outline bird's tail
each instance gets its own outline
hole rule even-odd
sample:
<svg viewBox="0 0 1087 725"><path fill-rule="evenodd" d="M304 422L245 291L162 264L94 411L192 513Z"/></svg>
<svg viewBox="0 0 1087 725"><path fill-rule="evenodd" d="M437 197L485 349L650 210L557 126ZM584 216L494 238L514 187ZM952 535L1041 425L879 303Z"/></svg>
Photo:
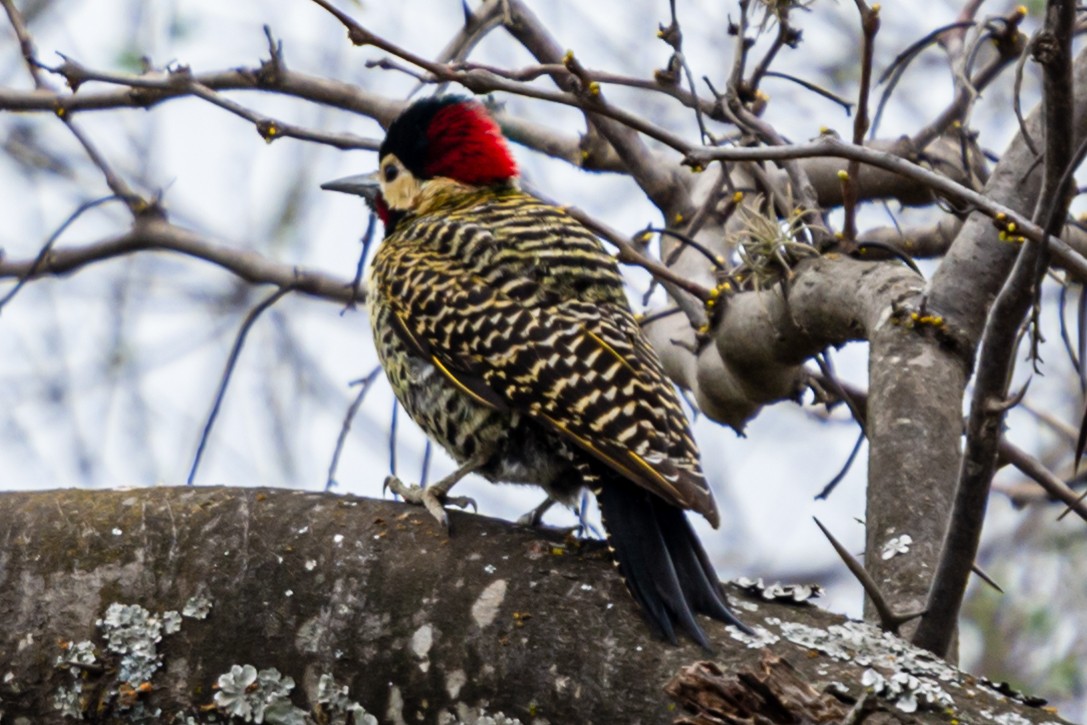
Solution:
<svg viewBox="0 0 1087 725"><path fill-rule="evenodd" d="M675 630L678 626L706 650L712 649L704 632L694 617L698 612L750 632L749 628L738 620L728 607L718 579L700 542L682 510L623 478L604 478L596 493L609 543L627 586L653 627L672 644L676 644Z"/></svg>

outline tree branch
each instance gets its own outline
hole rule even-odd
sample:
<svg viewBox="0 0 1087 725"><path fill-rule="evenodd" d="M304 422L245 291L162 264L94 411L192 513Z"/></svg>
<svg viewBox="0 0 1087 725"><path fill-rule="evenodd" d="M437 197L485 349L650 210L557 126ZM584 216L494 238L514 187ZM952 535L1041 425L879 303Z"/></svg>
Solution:
<svg viewBox="0 0 1087 725"><path fill-rule="evenodd" d="M992 307L986 324L967 426L966 442L949 526L943 544L943 551L928 599L927 611L914 637L913 643L946 657L957 629L958 617L969 574L978 549L991 481L996 468L998 444L1007 407L1001 404L1007 395L1018 347L1019 330L1038 293L1044 272L1048 265L1048 247L1042 243L1023 243L1012 271ZM1043 41L1047 50L1036 55L1045 72L1044 114L1046 121L1044 178L1034 217L1049 235L1058 233L1062 227L1069 201L1065 168L1072 155L1073 123L1071 42L1076 12L1075 0L1050 0Z"/></svg>

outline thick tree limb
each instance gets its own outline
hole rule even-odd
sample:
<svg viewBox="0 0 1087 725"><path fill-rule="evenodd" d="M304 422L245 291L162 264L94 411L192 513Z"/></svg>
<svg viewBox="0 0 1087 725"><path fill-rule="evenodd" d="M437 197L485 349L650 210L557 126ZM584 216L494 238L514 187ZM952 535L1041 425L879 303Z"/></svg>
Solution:
<svg viewBox="0 0 1087 725"><path fill-rule="evenodd" d="M783 287L722 297L720 315L712 331L712 339L693 356L690 351L700 346L695 333L680 316L662 318L643 328L662 357L671 378L692 392L700 409L715 420L740 430L764 405L793 397L802 383L802 362L829 346L837 346L852 340L870 339L877 345L881 329L895 329L895 308L919 292L923 282L914 272L897 263L859 261L836 254L799 262L790 281ZM878 347L873 349L874 364L879 368L882 357ZM898 363L892 359L887 364L894 368Z"/></svg>
<svg viewBox="0 0 1087 725"><path fill-rule="evenodd" d="M746 682L765 682L754 690L768 707L789 706L791 713L848 712L854 701L899 671L947 672L949 681L922 675L920 680L945 691L960 722L982 722L981 711L1018 714L1026 722L1062 722L1053 714L1010 701L889 636L806 605L784 605L728 590L746 622L768 631L764 649L745 647L715 622L704 623L719 652L712 663L680 670L707 658L694 644L672 647L651 638L601 545L573 546L559 536L454 511L456 534L448 538L422 510L395 503L283 490L183 487L107 491L75 490L0 494L0 697L4 722L64 723L55 703L88 707L90 721L102 722L131 713L160 711L161 722L215 708L238 682L218 679L235 667L274 668L297 683L286 706L307 710L315 706L320 680L327 674L382 722L472 721L483 710L538 723L608 722L662 723L681 714L663 691L666 682L686 704L718 702L717 707L756 707L757 697L720 701L714 692L743 693ZM111 605L139 605L166 622L187 605L210 604L206 618L176 617L180 630L144 642L148 624L119 629L96 623ZM908 714L894 707L902 693L883 699L871 695L877 714L865 722L945 723L947 705ZM148 646L150 666L136 676L137 644ZM255 682L232 695L253 694L262 684Z"/></svg>

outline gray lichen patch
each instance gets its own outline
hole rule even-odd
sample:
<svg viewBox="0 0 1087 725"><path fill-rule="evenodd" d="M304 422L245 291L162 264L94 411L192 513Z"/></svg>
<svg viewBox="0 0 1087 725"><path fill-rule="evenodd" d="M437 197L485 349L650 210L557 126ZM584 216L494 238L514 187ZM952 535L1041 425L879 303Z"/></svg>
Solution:
<svg viewBox="0 0 1087 725"><path fill-rule="evenodd" d="M229 672L221 674L217 679L218 692L214 695L214 701L219 711L228 716L245 722L268 723L272 725L307 725L307 713L293 704L288 697L295 686L293 678L283 675L275 668L258 670L251 665L233 665Z"/></svg>
<svg viewBox="0 0 1087 725"><path fill-rule="evenodd" d="M499 609L505 598L507 587L506 579L497 579L487 586L472 605L471 614L477 626L482 630L492 624L497 616Z"/></svg>
<svg viewBox="0 0 1087 725"><path fill-rule="evenodd" d="M212 607L211 599L202 594L198 594L191 597L187 600L181 612L182 616L198 620L206 619Z"/></svg>
<svg viewBox="0 0 1087 725"><path fill-rule="evenodd" d="M822 587L817 584L784 584L777 582L766 584L762 578L754 579L742 577L733 580L734 584L751 594L758 596L768 601L796 604L808 602L823 595Z"/></svg>
<svg viewBox="0 0 1087 725"><path fill-rule="evenodd" d="M156 649L163 636L163 621L161 616L153 615L141 605L124 605L114 602L108 608L104 617L96 622L102 633L108 651L118 656L118 679L135 687L152 679L155 672L162 664L162 656Z"/></svg>
<svg viewBox="0 0 1087 725"><path fill-rule="evenodd" d="M864 623L849 621L822 629L798 623L769 618L766 623L779 626L783 637L800 646L820 652L836 660L853 662L866 668L859 684L867 690L890 701L901 711L911 713L922 707L937 709L954 708L954 699L947 688L965 688L966 680L962 672L929 652L913 646L889 633Z"/></svg>
<svg viewBox="0 0 1087 725"><path fill-rule="evenodd" d="M104 643L104 652L99 652L93 642L65 643L63 652L56 660L55 667L70 672L70 681L53 692L53 707L65 718L82 719L88 711L123 713L127 722L156 722L161 713L158 709L148 707L140 698L152 691L151 681L163 664L163 656L157 648L163 637L179 632L183 616L173 609L157 615L137 604L114 603L109 605L104 616L95 622Z"/></svg>

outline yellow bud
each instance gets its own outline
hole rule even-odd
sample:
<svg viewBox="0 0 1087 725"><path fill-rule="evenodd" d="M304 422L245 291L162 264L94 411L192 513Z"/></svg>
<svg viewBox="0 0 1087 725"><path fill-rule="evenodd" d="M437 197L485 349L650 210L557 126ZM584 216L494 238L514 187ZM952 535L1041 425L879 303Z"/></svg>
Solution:
<svg viewBox="0 0 1087 725"><path fill-rule="evenodd" d="M64 118L67 112L65 108L59 105L55 110L55 115L60 118Z"/></svg>
<svg viewBox="0 0 1087 725"><path fill-rule="evenodd" d="M837 176L840 181L848 181L850 177L848 171L844 169L842 169L837 172Z"/></svg>
<svg viewBox="0 0 1087 725"><path fill-rule="evenodd" d="M739 204L743 200L744 196L744 192L740 191L736 191L733 195L732 199L734 203Z"/></svg>
<svg viewBox="0 0 1087 725"><path fill-rule="evenodd" d="M690 166L690 170L694 173L700 173L704 171L704 167L700 164L695 164Z"/></svg>
<svg viewBox="0 0 1087 725"><path fill-rule="evenodd" d="M591 96L598 96L600 93L600 85L597 81L593 81L589 83L588 90Z"/></svg>
<svg viewBox="0 0 1087 725"><path fill-rule="evenodd" d="M1015 10L1015 14L1021 17L1025 17L1028 13L1028 8L1024 5L1018 5Z"/></svg>
<svg viewBox="0 0 1087 725"><path fill-rule="evenodd" d="M674 217L674 222L675 224L679 224L683 222L684 221L684 217L681 213L677 213Z"/></svg>
<svg viewBox="0 0 1087 725"><path fill-rule="evenodd" d="M568 65L573 62L575 57L574 53L571 48L570 50L567 50L563 56L562 61L564 65Z"/></svg>

